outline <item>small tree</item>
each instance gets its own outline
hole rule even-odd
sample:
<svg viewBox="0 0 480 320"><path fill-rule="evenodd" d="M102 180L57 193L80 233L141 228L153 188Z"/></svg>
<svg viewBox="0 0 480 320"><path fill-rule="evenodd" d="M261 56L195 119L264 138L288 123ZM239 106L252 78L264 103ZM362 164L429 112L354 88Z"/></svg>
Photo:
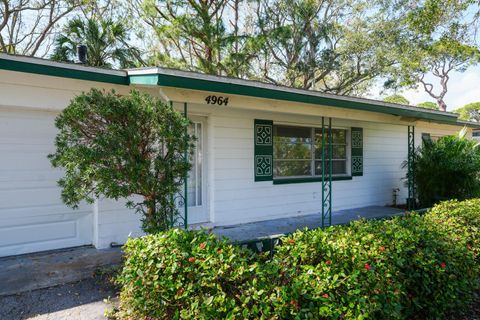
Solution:
<svg viewBox="0 0 480 320"><path fill-rule="evenodd" d="M48 156L53 166L65 168L65 177L58 182L62 189L62 199L68 205L76 208L82 199L90 203L100 196L113 199L128 198L127 206L142 214L142 227L145 232L154 233L168 228L180 216L173 196L179 192L183 179L192 165L184 159L184 153L191 153L193 137L187 133L189 121L172 107L149 95L133 90L130 95L118 96L114 91L108 92L93 89L89 92L81 94L72 100L70 104L57 118L55 123L59 131L55 141L56 152ZM141 197L137 202L130 199Z"/></svg>

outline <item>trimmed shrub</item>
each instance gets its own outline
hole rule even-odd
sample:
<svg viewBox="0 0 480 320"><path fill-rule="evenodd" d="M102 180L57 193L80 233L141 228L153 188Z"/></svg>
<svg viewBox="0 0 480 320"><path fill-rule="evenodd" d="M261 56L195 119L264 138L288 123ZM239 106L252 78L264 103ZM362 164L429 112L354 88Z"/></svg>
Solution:
<svg viewBox="0 0 480 320"><path fill-rule="evenodd" d="M124 268L118 281L122 286L119 318L152 319L411 319L441 318L444 313L468 302L469 297L478 286L480 237L477 232L480 225L480 199L462 202L453 201L441 203L423 217L415 213L387 220L367 221L356 221L347 226L336 226L324 229L299 231L283 239L273 256L257 255L221 240L203 231L189 231L173 230L160 234L129 240L125 247L126 257Z"/></svg>
<svg viewBox="0 0 480 320"><path fill-rule="evenodd" d="M454 199L462 200L480 196L480 150L478 147L478 142L465 138L466 130L462 130L457 136L444 136L434 142L429 141L425 141L422 147L415 151L415 180L418 193L418 199L420 207L430 207L441 200ZM403 163L406 167L407 162Z"/></svg>
<svg viewBox="0 0 480 320"><path fill-rule="evenodd" d="M128 240L124 247L125 253L124 267L117 281L122 287L120 298L121 303L119 317L129 319L217 319L241 317L243 311L256 294L255 289L258 285L255 280L258 265L252 262L252 252L217 239L214 235L201 231L186 231L178 229L174 229L161 233Z"/></svg>
<svg viewBox="0 0 480 320"><path fill-rule="evenodd" d="M280 314L284 315L288 314L302 318L322 318L335 319L342 318L357 319L370 318L383 319L416 318L422 319L434 316L440 316L446 311L461 305L477 284L478 272L473 253L468 251L462 232L462 226L457 224L457 229L448 225L450 219L443 224L435 225L432 217L424 218L416 214L412 214L405 217L382 221L357 221L346 227L336 227L325 230L314 230L295 233L292 237L287 238L274 257L273 264L280 266L280 272L288 286L282 287L283 293L298 304L299 308L287 306L286 310L280 309Z"/></svg>

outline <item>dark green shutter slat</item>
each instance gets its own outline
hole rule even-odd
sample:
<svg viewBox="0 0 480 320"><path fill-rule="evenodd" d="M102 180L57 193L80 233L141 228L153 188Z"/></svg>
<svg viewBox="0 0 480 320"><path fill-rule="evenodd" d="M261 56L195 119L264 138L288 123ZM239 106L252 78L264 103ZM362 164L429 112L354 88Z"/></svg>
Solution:
<svg viewBox="0 0 480 320"><path fill-rule="evenodd" d="M363 128L351 128L351 172L352 176L363 176Z"/></svg>
<svg viewBox="0 0 480 320"><path fill-rule="evenodd" d="M255 181L273 181L273 121L267 120L255 119L254 124L254 171Z"/></svg>

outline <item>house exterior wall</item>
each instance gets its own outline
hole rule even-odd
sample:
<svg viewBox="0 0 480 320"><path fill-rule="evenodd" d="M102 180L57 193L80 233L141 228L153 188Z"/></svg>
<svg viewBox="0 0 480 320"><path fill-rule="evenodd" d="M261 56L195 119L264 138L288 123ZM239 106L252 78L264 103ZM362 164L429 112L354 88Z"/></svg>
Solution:
<svg viewBox="0 0 480 320"><path fill-rule="evenodd" d="M179 110L183 110L183 101L188 102L189 114L206 117L207 149L203 158L208 161L207 184L206 188L210 221L214 225L224 225L320 212L321 188L318 182L276 185L271 182L254 182L253 161L253 119L268 119L278 123L318 126L322 115L333 117L333 126L345 128L360 127L364 129L364 175L350 180L333 182L333 210L374 205L384 205L392 203L392 188L401 188L399 203L406 199L406 191L401 180L404 174L401 165L407 154L407 124L416 124L416 143L421 143L421 134L425 132L435 136L455 133L460 127L419 122L415 123L398 117L362 111L346 110L280 101L232 96L228 107L209 106L202 102L207 92L139 87L144 91L175 101ZM108 247L112 242L123 243L128 237L141 235L139 216L125 207L123 202L100 199L93 205L82 204L78 210L72 210L62 203L56 182L62 175L62 171L52 168L46 156L54 150L55 127L54 119L74 96L93 87L116 90L120 94L127 94L132 87L6 71L0 71L0 256L80 245L92 244L99 248Z"/></svg>
<svg viewBox="0 0 480 320"><path fill-rule="evenodd" d="M208 113L208 120L213 132L210 138L214 164L210 164L213 169L209 182L213 195L210 216L214 225L225 225L307 214L318 213L321 209L321 182L313 182L286 184L274 184L270 181L254 182L254 119L269 119L276 123L315 126L321 126L321 108L318 108L318 116L309 115L301 115L302 106L290 106L297 111L296 115L282 113L251 111L233 108L208 108L199 104L189 104L189 112ZM333 118L331 126L342 128L361 127L364 131L364 172L362 176L342 181L333 181L333 211L375 205L391 205L393 200L393 189L400 188L398 203L405 203L407 192L403 179L406 171L401 167L407 156L407 124L401 125ZM439 136L456 133L461 127L417 122L416 141L417 147L421 142L421 132L427 132Z"/></svg>
<svg viewBox="0 0 480 320"><path fill-rule="evenodd" d="M96 213L93 206L83 202L78 209L74 210L63 204L60 195L61 191L56 182L63 175L62 170L52 168L47 155L55 151L54 142L57 131L54 125L55 118L74 96L93 87L109 89L113 89L122 94L128 93L129 88L125 86L118 86L101 83L41 76L23 73L0 71L0 256L12 255L38 251L92 244L107 247L111 241L124 241L130 232L134 235L138 227L138 217L122 208L112 217L111 213L115 206L109 206L109 202L99 204L100 210ZM100 224L95 224L96 219Z"/></svg>

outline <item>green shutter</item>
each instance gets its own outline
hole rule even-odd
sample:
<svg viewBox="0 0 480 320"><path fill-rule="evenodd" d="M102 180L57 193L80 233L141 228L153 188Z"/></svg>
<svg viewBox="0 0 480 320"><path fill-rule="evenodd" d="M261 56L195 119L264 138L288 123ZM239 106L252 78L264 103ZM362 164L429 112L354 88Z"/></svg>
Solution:
<svg viewBox="0 0 480 320"><path fill-rule="evenodd" d="M265 120L255 119L254 124L254 171L255 181L273 181L273 121L269 120Z"/></svg>
<svg viewBox="0 0 480 320"><path fill-rule="evenodd" d="M351 172L352 176L363 176L363 128L351 128Z"/></svg>

